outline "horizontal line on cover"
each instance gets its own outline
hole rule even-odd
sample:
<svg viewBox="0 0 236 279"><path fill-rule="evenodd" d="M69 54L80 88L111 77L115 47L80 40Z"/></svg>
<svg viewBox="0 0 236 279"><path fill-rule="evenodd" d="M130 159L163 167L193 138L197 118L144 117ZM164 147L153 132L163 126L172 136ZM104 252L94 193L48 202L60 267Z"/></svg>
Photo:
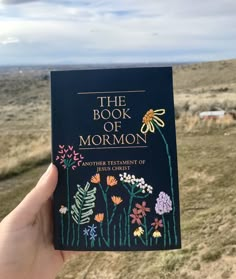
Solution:
<svg viewBox="0 0 236 279"><path fill-rule="evenodd" d="M89 150L98 149L117 149L132 148L146 148L149 146L129 146L131 147L127 146L123 146L125 147L99 147L89 148L91 147L87 148L80 148L80 150L87 150L91 149Z"/></svg>
<svg viewBox="0 0 236 279"><path fill-rule="evenodd" d="M144 93L147 91L145 90L131 90L127 91L102 91L98 92L100 91L96 92L97 91L91 92L78 92L77 94L81 95L90 94L112 94L116 93L114 94L121 93Z"/></svg>

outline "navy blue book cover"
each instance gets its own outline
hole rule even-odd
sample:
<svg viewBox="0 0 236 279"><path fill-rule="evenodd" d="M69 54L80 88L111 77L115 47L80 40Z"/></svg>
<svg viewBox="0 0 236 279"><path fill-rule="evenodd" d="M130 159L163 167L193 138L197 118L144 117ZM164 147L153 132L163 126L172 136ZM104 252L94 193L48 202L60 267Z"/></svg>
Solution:
<svg viewBox="0 0 236 279"><path fill-rule="evenodd" d="M176 249L181 247L178 182L177 167L176 140L173 95L172 68L168 67L152 68L129 68L56 71L51 72L52 110L52 149L53 163L57 166L59 173L58 185L54 194L54 244L56 249L65 250L116 251L157 250Z"/></svg>

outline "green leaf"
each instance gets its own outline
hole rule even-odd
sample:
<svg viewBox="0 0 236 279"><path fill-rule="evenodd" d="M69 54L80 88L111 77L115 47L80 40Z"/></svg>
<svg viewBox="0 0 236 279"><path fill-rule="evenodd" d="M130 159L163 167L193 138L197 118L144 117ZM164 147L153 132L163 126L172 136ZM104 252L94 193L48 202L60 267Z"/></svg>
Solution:
<svg viewBox="0 0 236 279"><path fill-rule="evenodd" d="M78 189L74 197L75 201L71 208L71 212L72 218L77 224L85 224L90 222L90 217L93 213L93 208L95 207L96 193L97 189L96 188L90 189L90 184L88 181L84 188L83 188L79 185L77 185Z"/></svg>

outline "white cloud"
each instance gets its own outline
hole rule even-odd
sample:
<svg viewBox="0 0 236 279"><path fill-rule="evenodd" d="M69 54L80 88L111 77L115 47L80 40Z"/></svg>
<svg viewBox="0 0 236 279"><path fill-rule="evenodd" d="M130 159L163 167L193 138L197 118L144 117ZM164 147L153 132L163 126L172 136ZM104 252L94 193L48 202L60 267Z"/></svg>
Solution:
<svg viewBox="0 0 236 279"><path fill-rule="evenodd" d="M8 37L0 41L1 44L3 45L16 44L20 42L18 38L12 37Z"/></svg>
<svg viewBox="0 0 236 279"><path fill-rule="evenodd" d="M23 3L32 2L39 1L37 0L0 0L0 3L8 5L9 3L9 5L14 4L19 4Z"/></svg>
<svg viewBox="0 0 236 279"><path fill-rule="evenodd" d="M125 62L138 61L161 61L206 60L230 58L236 56L236 51L234 47L236 43L236 18L233 11L236 11L236 0L208 0L198 3L191 3L187 0L167 0L163 1L149 0L126 0L114 1L103 0L65 1L36 1L22 5L4 7L0 5L3 17L0 23L0 42L9 37L20 38L21 44L11 49L0 47L0 55L5 58L5 64L11 55L24 62L39 56L40 61L52 61L56 62L65 61L71 62L90 61L121 61Z"/></svg>

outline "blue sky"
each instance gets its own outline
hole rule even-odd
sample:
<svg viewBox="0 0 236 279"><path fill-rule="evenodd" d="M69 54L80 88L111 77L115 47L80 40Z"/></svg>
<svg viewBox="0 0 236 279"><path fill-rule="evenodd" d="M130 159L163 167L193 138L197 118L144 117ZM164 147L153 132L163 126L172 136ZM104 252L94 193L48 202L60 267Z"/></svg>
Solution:
<svg viewBox="0 0 236 279"><path fill-rule="evenodd" d="M78 0L51 1L21 0L0 0L0 65L45 64L110 63L135 62L157 62L166 63L200 61L206 61L236 58L236 0L208 0L200 1L178 0Z"/></svg>

